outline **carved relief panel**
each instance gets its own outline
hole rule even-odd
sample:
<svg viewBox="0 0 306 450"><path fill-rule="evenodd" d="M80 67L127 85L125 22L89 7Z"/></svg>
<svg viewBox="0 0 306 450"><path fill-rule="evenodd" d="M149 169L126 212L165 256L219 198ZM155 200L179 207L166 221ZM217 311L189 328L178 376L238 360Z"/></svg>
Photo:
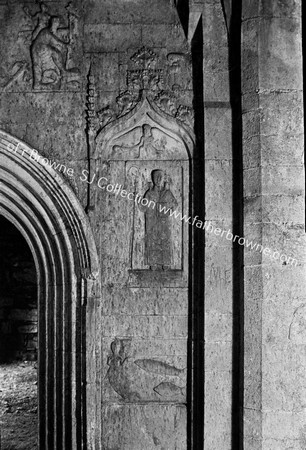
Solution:
<svg viewBox="0 0 306 450"><path fill-rule="evenodd" d="M81 57L80 14L72 1L62 5L52 2L27 3L24 7L21 2L12 6L12 23L15 21L17 37L16 41L12 40L13 48L4 56L8 59L5 69L6 74L0 74L0 89L5 90L34 90L39 91L74 90L81 87L81 76L80 69Z"/></svg>
<svg viewBox="0 0 306 450"><path fill-rule="evenodd" d="M133 204L120 206L121 214L125 211L126 238L129 244L129 251L125 250L126 245L122 246L121 264L126 266L129 272L129 284L137 286L163 285L168 286L186 286L188 278L188 226L185 219L189 217L190 168L193 149L193 112L190 106L181 103L180 88L183 92L190 87L191 77L189 56L181 54L159 55L149 48L143 47L126 59L126 90L122 90L114 103L108 105L99 110L96 105L97 101L94 71L92 65L89 74L87 113L89 151L93 158L92 173L96 172L103 164L108 166L107 178L120 175L115 181L123 185L129 196L136 199Z"/></svg>
<svg viewBox="0 0 306 450"><path fill-rule="evenodd" d="M95 84L95 67L93 62L88 76L87 119L87 133L91 166L89 176L89 213L99 236L103 298L101 331L103 343L101 377L103 406L105 413L116 411L119 403L121 410L120 422L124 423L122 417L133 404L132 421L142 428L145 419L138 420L145 410L150 412L150 420L154 429L162 414L168 414L168 421L175 423L178 412L181 418L180 441L186 441L187 366L189 253L190 224L186 220L191 214L190 198L193 151L194 146L192 109L174 90L178 85L187 90L191 79L185 80L180 68L170 68L175 61L164 53L162 61L153 50L142 48L126 57L126 89L121 91L115 100L102 108ZM170 448L162 433L160 439L164 448ZM129 426L123 425L124 435L128 434ZM117 194L112 187L117 185Z"/></svg>
<svg viewBox="0 0 306 450"><path fill-rule="evenodd" d="M190 168L189 157L192 151L192 138L176 119L168 117L153 104L143 92L142 100L132 111L114 123L110 123L98 136L96 142L96 157L103 156L103 160L124 163L124 180L120 180L133 201L128 213L127 222L129 249L128 264L130 285L144 286L161 282L165 285L186 285L188 277L188 226L183 219L189 215L189 191L190 187L189 172Z"/></svg>
<svg viewBox="0 0 306 450"><path fill-rule="evenodd" d="M121 401L132 402L146 401L157 402L171 402L175 401L183 403L186 402L186 383L187 369L183 367L176 367L173 363L169 363L155 358L136 358L137 349L130 348L135 347L131 338L115 338L111 343L107 361L108 369L106 375L109 384L112 390L104 392L107 397L112 398L115 392Z"/></svg>
<svg viewBox="0 0 306 450"><path fill-rule="evenodd" d="M145 165L141 162L137 164L133 161L126 164L126 178L132 192L139 193L139 199L134 208L131 227L131 269L142 270L182 270L183 227L180 218L180 212L184 210L183 193L183 186L184 174L182 166L171 161L167 166L158 164L149 160Z"/></svg>

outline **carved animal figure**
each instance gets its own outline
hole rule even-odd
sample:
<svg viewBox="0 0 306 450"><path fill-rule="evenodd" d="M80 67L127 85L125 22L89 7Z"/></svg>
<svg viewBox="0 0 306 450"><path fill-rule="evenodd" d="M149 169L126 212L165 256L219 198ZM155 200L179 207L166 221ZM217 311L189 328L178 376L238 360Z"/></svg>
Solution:
<svg viewBox="0 0 306 450"><path fill-rule="evenodd" d="M175 399L179 396L185 396L185 388L180 387L170 382L163 382L158 385L158 386L154 387L154 391L158 393L161 396L167 397L168 399L172 398Z"/></svg>
<svg viewBox="0 0 306 450"><path fill-rule="evenodd" d="M113 389L126 401L140 401L148 398L158 401L160 397L169 400L185 401L185 387L178 386L172 381L162 381L156 385L154 383L161 377L171 377L184 378L186 374L186 369L179 369L162 361L147 359L140 359L133 361L128 355L129 348L131 343L131 339L120 339L116 338L111 345L112 354L108 359L109 368L107 374L108 379ZM136 367L143 370L151 375L151 388L150 385L150 377L146 380L148 388L144 390L141 382L143 379L140 372L137 373Z"/></svg>
<svg viewBox="0 0 306 450"><path fill-rule="evenodd" d="M112 387L123 399L131 401L140 400L140 395L132 390L132 382L126 362L127 360L126 349L125 347L129 345L129 340L120 340L116 338L111 344L111 348L113 355L108 358L108 362L109 368L107 374L107 376Z"/></svg>
<svg viewBox="0 0 306 450"><path fill-rule="evenodd" d="M144 359L138 359L140 360L135 360L134 363L144 370L148 372L154 373L159 375L168 376L177 376L179 377L186 373L186 369L179 369L175 367L161 361L156 360Z"/></svg>

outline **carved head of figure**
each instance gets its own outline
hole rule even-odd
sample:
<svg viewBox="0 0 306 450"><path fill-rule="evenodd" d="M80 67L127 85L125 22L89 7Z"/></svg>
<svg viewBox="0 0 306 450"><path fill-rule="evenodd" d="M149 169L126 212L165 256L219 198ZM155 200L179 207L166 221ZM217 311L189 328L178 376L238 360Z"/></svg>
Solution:
<svg viewBox="0 0 306 450"><path fill-rule="evenodd" d="M153 170L151 175L153 184L153 186L160 190L161 190L164 188L165 182L165 175L163 171L159 169L155 169L157 170Z"/></svg>
<svg viewBox="0 0 306 450"><path fill-rule="evenodd" d="M48 12L48 7L45 3L41 2L40 4L40 8L41 12L46 13Z"/></svg>
<svg viewBox="0 0 306 450"><path fill-rule="evenodd" d="M147 124L145 124L142 126L143 136L146 137L151 137L152 135L151 126Z"/></svg>

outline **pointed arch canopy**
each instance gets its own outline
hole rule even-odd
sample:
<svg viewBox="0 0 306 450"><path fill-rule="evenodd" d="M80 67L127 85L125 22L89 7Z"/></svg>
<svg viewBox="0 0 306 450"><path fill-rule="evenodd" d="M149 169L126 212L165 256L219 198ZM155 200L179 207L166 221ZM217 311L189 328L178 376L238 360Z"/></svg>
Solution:
<svg viewBox="0 0 306 450"><path fill-rule="evenodd" d="M99 388L95 378L99 342L97 321L91 319L97 315L99 298L99 265L95 243L87 217L81 205L75 195L59 173L48 165L41 164L37 157L38 152L19 140L0 130L0 213L13 223L25 238L33 254L38 275L39 347L38 382L39 414L39 448L49 449L62 448L81 448L82 444L93 442L95 433L99 434L100 420L92 409L85 406L90 403L91 396L99 397ZM87 432L83 422L87 423Z"/></svg>
<svg viewBox="0 0 306 450"><path fill-rule="evenodd" d="M99 132L96 138L96 150L95 157L97 158L102 154L105 159L112 159L113 157L111 152L112 144L119 136L123 137L136 127L148 124L153 127L157 127L175 140L181 143L181 149L175 154L175 159L188 160L192 160L195 144L195 137L193 131L187 126L175 118L164 112L154 104L154 102L147 97L146 91L143 91L141 100L132 110L115 120L110 122Z"/></svg>

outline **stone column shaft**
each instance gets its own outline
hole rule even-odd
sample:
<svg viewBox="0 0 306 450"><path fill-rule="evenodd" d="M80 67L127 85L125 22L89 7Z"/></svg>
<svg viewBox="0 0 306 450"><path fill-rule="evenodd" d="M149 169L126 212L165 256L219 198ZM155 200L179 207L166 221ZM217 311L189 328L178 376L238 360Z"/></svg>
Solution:
<svg viewBox="0 0 306 450"><path fill-rule="evenodd" d="M288 448L305 448L306 391L305 372L300 369L306 365L305 346L305 327L300 326L306 316L305 307L306 286L305 267L305 187L303 157L304 147L302 76L301 17L301 2L256 1L243 1L242 37L243 164L244 190L244 236L256 247L245 249L244 258L244 450L284 450Z"/></svg>

